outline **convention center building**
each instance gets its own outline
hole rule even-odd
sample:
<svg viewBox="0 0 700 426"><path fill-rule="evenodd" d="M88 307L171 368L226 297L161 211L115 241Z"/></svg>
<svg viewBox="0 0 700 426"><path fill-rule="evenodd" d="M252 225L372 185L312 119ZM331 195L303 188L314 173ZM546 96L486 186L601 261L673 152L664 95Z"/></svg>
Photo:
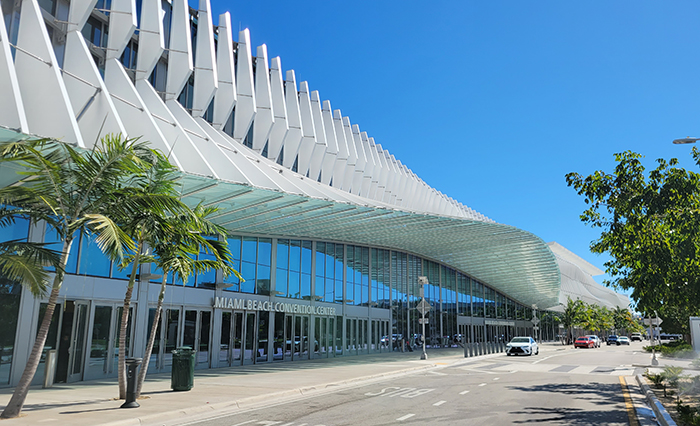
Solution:
<svg viewBox="0 0 700 426"><path fill-rule="evenodd" d="M244 281L212 271L169 286L149 371L170 372L173 349L184 345L196 349L196 368L204 369L408 350L423 338L431 348L507 339L517 335L536 335L543 340L555 339L559 329L552 312L560 309L568 293L607 306L627 306L629 301L592 281L595 268L560 246L549 245L527 231L496 222L429 186L381 144L349 120L306 81L297 81L293 70L284 70L279 57L268 58L266 45L252 47L248 29L234 32L229 13L212 17L209 0L201 0L196 11L184 0L0 0L0 142L47 136L87 150L108 133L139 137L169 156L180 172L178 183L183 202L220 207L214 221L228 229L228 243ZM91 235L82 235L73 247L45 350L56 352L55 382L68 382L116 377L119 321L128 277L103 255ZM0 386L16 386L27 359L47 300L35 298L15 282L0 281ZM142 267L130 307L128 356L143 356L158 297L161 272L149 265ZM57 244L56 232L42 223L19 222L0 230L0 240L24 239ZM15 168L0 166L0 185L22 184ZM430 308L424 333L417 308L422 288ZM46 361L43 357L34 383L44 380Z"/></svg>

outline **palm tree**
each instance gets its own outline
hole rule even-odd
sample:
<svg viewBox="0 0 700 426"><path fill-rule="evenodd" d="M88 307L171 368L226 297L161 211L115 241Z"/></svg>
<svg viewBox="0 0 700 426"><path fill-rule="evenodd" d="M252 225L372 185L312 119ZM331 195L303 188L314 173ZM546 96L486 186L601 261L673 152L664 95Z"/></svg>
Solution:
<svg viewBox="0 0 700 426"><path fill-rule="evenodd" d="M562 323L567 330L567 344L571 344L573 341L573 327L581 324L584 317L585 306L584 302L579 299L573 300L568 298L561 320Z"/></svg>
<svg viewBox="0 0 700 426"><path fill-rule="evenodd" d="M211 223L207 218L219 210L215 207L204 207L199 205L189 214L184 214L168 218L167 222L168 226L159 233L161 238L149 242L153 249L154 257L154 262L163 272L160 291L153 321L151 327L143 364L140 371L137 384L136 397L140 395L142 386L146 376L165 297L167 277L172 272L174 282L185 282L190 275L202 273L211 269L221 269L226 277L232 273L242 280L241 275L230 266L232 259L225 240L205 238L211 236L222 237L226 235L226 231L223 227ZM196 260L196 256L202 252L212 254L215 259L200 259Z"/></svg>
<svg viewBox="0 0 700 426"><path fill-rule="evenodd" d="M46 139L0 143L0 162L14 162L21 167L24 178L17 184L0 189L0 203L20 207L34 220L43 220L56 231L62 240L61 254L51 287L47 306L39 328L35 342L22 375L8 404L0 416L4 418L13 418L20 414L31 382L38 366L63 280L63 272L74 240L80 232L91 232L96 235L99 248L112 259L122 258L126 249L133 249L133 243L109 216L114 212L139 211L139 200L132 200L128 195L140 182L139 177L156 156L155 152L147 147L146 143L114 136L107 136L90 151L81 152L67 144Z"/></svg>
<svg viewBox="0 0 700 426"><path fill-rule="evenodd" d="M11 281L18 282L27 288L36 297L42 297L46 295L48 288L49 273L46 268L50 266L55 268L60 267L60 254L46 247L45 243L28 242L21 240L0 241L0 274ZM22 216L22 211L18 209L10 209L6 207L0 207L0 228L14 225L16 216Z"/></svg>
<svg viewBox="0 0 700 426"><path fill-rule="evenodd" d="M115 219L134 242L134 250L124 258L121 267L125 268L131 265L131 271L125 295L121 318L119 334L118 371L119 399L126 399L126 368L125 364L127 328L130 304L134 287L141 265L153 262L153 256L149 255L149 245L161 238L165 238L164 233L170 225L168 221L168 216L191 213L190 209L178 199L178 194L175 188L177 173L175 168L164 156L159 156L151 165L144 175L139 188L131 193L131 197L144 200L143 207L137 211L126 211ZM150 203L155 198L159 199L159 203Z"/></svg>

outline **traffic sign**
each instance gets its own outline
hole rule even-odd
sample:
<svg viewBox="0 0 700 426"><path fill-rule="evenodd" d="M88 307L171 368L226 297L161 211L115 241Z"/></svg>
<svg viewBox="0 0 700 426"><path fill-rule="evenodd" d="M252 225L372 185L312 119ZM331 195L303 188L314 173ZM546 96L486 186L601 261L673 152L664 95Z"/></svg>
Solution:
<svg viewBox="0 0 700 426"><path fill-rule="evenodd" d="M429 324L429 318L419 318L418 321L419 324Z"/></svg>
<svg viewBox="0 0 700 426"><path fill-rule="evenodd" d="M539 324L540 320L536 317L533 317L531 321L535 326Z"/></svg>
<svg viewBox="0 0 700 426"><path fill-rule="evenodd" d="M645 325L650 326L648 325L660 326L660 324L664 321L660 318L656 317L657 318L644 318L643 321Z"/></svg>
<svg viewBox="0 0 700 426"><path fill-rule="evenodd" d="M415 308L423 315L424 315L431 310L431 307L429 303L424 299L422 299Z"/></svg>

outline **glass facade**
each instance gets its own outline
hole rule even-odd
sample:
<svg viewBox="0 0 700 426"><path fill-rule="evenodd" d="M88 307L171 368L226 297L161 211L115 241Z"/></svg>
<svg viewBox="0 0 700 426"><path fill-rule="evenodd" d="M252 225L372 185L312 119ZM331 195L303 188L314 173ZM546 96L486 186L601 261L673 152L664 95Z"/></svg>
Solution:
<svg viewBox="0 0 700 426"><path fill-rule="evenodd" d="M245 280L240 280L234 275L223 277L215 271L209 271L174 282L171 275L166 277L167 284L175 284L210 296L290 302L302 305L336 306L334 316L328 317L303 310L292 313L250 309L250 304L220 311L182 304L165 306L158 324L149 371L164 372L171 368L172 350L183 344L197 349L197 368L307 359L408 349L420 345L423 331L416 305L422 292L417 278L424 275L428 280L423 289L425 298L431 307L425 332L426 344L433 347L455 346L463 342L505 338L516 333L509 326L484 324L484 321L523 321L522 327L532 316L531 310L485 284L437 262L400 251L323 241L230 235L227 239L235 267ZM74 377L99 378L115 374L116 352L121 308L118 302L74 300L58 307L55 318L62 318L62 328L53 330L45 348L64 351L72 347L61 339L77 344L73 358L61 352L58 379L68 382ZM73 275L126 280L132 268L120 271L117 264L102 254L92 233L76 234L69 258L67 280ZM14 283L0 282L0 301L6 325L0 338L0 384L10 384L20 287ZM19 219L14 227L0 228L0 240L28 239L29 221ZM61 250L60 238L53 229L46 227L45 238L51 248ZM543 316L544 337L554 338L556 324L551 316ZM131 310L128 349L132 348L136 309ZM154 304L147 310L148 330L154 319ZM458 326L469 317L474 329ZM73 322L80 324L79 333L66 327ZM151 273L162 275L156 264L151 264ZM198 259L212 259L210 254L201 252ZM83 357L84 368L75 356ZM159 284L163 278L153 278Z"/></svg>

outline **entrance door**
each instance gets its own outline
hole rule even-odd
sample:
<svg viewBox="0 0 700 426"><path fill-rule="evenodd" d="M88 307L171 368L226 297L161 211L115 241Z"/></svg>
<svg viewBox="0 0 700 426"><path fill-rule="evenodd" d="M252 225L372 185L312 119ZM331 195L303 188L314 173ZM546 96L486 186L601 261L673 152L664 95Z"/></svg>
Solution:
<svg viewBox="0 0 700 426"><path fill-rule="evenodd" d="M196 363L195 368L209 368L210 356L209 358L210 350L209 346L211 326L211 311L185 310L183 342L183 346L188 346L196 351Z"/></svg>
<svg viewBox="0 0 700 426"><path fill-rule="evenodd" d="M84 363L87 328L88 306L87 302L65 301L64 308L63 319L60 331L60 341L58 347L58 354L56 374L56 382L72 382L82 380Z"/></svg>
<svg viewBox="0 0 700 426"><path fill-rule="evenodd" d="M247 312L245 315L244 334L243 339L243 365L253 364L256 362L257 344L257 314L254 312Z"/></svg>
<svg viewBox="0 0 700 426"><path fill-rule="evenodd" d="M243 312L237 312L223 312L222 315L221 341L219 355L219 365L222 366L226 365L230 366L241 365L242 359L241 352L243 337Z"/></svg>

